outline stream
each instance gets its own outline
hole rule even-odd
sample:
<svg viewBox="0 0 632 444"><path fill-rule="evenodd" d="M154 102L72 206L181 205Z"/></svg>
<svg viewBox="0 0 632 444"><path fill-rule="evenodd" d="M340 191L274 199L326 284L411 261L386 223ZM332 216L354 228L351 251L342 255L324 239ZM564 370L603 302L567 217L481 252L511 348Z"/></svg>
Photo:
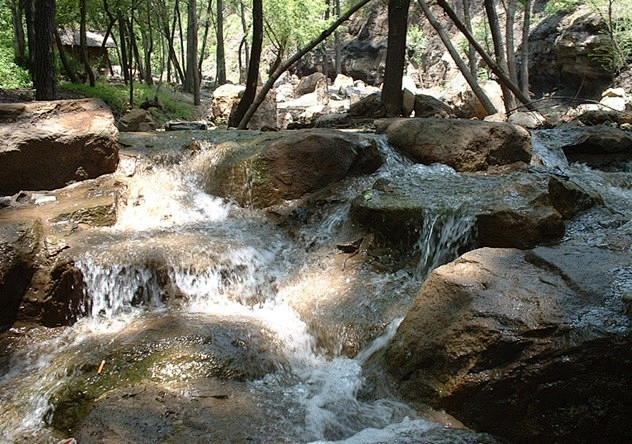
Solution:
<svg viewBox="0 0 632 444"><path fill-rule="evenodd" d="M89 301L81 318L72 327L13 329L0 356L0 442L56 442L67 438L79 419L81 426L72 432L79 442L345 442L349 443L496 442L491 436L466 429L457 420L442 412L403 403L391 388L388 376L372 364L372 357L386 345L410 307L421 284L432 269L458 257L460 250L471 242L472 221L466 214L430 214L425 218L413 263L381 269L337 248L358 238L358 229L348 220L350 201L377 180L405 174L455 174L449 167L417 167L394 152L376 135L386 163L371 176L346 179L319 197L318 210L308 214L291 202L283 209L293 216L291 225L276 222L270 212L237 206L202 192L203 164L213 161L213 143L206 143L196 156L135 157L135 174L125 178L128 198L120 202L115 226L85 231L80 247L73 251L76 265L82 272ZM612 236L632 214L630 172L603 173L581 165L569 165L561 154L548 146L549 133L533 134L540 169L551 169L585 185L602 196L608 208L586 213L569 224L564 242L603 244L617 241Z"/></svg>

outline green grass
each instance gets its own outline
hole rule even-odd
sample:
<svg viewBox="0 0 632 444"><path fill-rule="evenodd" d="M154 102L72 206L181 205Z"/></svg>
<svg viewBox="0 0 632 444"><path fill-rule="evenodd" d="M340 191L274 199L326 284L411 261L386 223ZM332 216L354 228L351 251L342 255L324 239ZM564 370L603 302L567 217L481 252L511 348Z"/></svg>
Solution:
<svg viewBox="0 0 632 444"><path fill-rule="evenodd" d="M118 117L130 108L129 97L129 86L112 84L104 81L98 81L94 88L86 84L75 84L68 82L60 82L60 89L80 94L89 97L102 99L111 108L113 113ZM169 120L194 120L199 118L199 112L192 104L181 100L167 87L161 87L157 97L163 109L150 108L150 112L159 125ZM147 99L153 99L156 94L156 86L140 84L134 84L134 108L138 106Z"/></svg>

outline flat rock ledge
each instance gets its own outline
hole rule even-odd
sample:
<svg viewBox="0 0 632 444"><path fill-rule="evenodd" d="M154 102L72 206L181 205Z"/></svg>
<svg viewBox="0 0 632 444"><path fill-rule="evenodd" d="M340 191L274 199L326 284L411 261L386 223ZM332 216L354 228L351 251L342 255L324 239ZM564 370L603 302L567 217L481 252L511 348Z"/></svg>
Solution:
<svg viewBox="0 0 632 444"><path fill-rule="evenodd" d="M100 100L87 99L43 102L0 104L0 139L4 141L0 147L0 195L10 195L23 190L50 190L64 187L70 183L93 178L116 171L118 163L118 133L111 110Z"/></svg>

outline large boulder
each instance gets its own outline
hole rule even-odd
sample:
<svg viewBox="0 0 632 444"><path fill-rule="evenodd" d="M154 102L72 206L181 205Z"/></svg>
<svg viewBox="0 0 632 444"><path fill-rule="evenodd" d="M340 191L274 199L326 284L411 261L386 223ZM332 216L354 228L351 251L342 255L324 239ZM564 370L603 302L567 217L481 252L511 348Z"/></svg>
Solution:
<svg viewBox="0 0 632 444"><path fill-rule="evenodd" d="M560 134L561 148L569 162L575 162L584 163L594 168L610 171L624 170L626 163L632 161L632 136L626 131L606 125L599 125L590 127L576 127L572 126L561 129Z"/></svg>
<svg viewBox="0 0 632 444"><path fill-rule="evenodd" d="M477 246L527 248L557 240L565 233L562 217L549 197L547 177L524 173L507 176L490 176L459 174L444 166L436 165L431 167L416 166L414 173L392 180L380 179L368 190L352 202L351 215L358 222L374 231L382 238L404 245L413 246L424 236L440 236L426 230L458 230L447 237L461 238L466 242L468 235ZM459 228L458 221L470 221ZM569 194L569 199L576 195Z"/></svg>
<svg viewBox="0 0 632 444"><path fill-rule="evenodd" d="M517 443L544 442L625 442L629 436L629 406L632 402L632 381L628 373L632 363L632 332L622 299L621 290L632 283L616 270L629 265L630 256L583 246L558 249L541 248L531 251L486 248L467 253L457 260L434 271L419 292L416 301L400 325L385 355L386 367L399 383L402 393L410 400L427 402L436 408L443 408L477 430L483 430Z"/></svg>
<svg viewBox="0 0 632 444"><path fill-rule="evenodd" d="M118 129L123 132L144 132L157 130L157 125L151 114L148 110L137 108L135 108L130 110L121 117L118 122Z"/></svg>
<svg viewBox="0 0 632 444"><path fill-rule="evenodd" d="M224 84L213 91L212 100L211 111L213 122L218 125L222 125L227 124L232 110L237 106L245 90L245 86L241 85ZM276 94L271 90L266 96L263 102L252 117L248 125L248 129L260 129L265 127L269 127L273 128L277 126L277 115Z"/></svg>
<svg viewBox="0 0 632 444"><path fill-rule="evenodd" d="M536 93L543 93L561 89L575 95L579 90L583 96L599 99L602 91L611 84L613 75L595 56L607 44L602 30L605 29L604 16L594 12L590 6L585 5L577 8L567 15L559 12L543 20L529 35L529 48L532 55L529 59L529 75L530 83Z"/></svg>
<svg viewBox="0 0 632 444"><path fill-rule="evenodd" d="M115 171L118 163L118 133L111 110L102 102L95 99L76 100L0 105L0 138L4 141L0 149L0 194L6 195L15 193L21 190L49 190L63 187L69 183L92 178Z"/></svg>
<svg viewBox="0 0 632 444"><path fill-rule="evenodd" d="M531 146L529 133L525 129L510 124L478 121L441 119L400 119L385 119L378 123L377 130L386 134L388 141L392 146L415 162L425 164L440 163L448 165L459 171L484 171L492 167L517 163L529 163L531 156Z"/></svg>
<svg viewBox="0 0 632 444"><path fill-rule="evenodd" d="M226 143L218 146L218 152L212 155L219 157L211 166L206 175L205 190L211 194L234 199L242 205L252 205L256 207L265 207L280 203L284 200L295 199L322 188L347 176L374 172L382 163L376 146L367 139L355 134L346 133L334 130L315 130L307 130L276 133L263 136L247 143Z"/></svg>

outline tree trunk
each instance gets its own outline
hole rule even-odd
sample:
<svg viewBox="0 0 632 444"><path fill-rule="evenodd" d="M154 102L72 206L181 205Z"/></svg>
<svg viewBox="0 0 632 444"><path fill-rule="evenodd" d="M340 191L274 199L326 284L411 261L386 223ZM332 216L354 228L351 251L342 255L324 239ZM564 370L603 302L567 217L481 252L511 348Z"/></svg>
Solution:
<svg viewBox="0 0 632 444"><path fill-rule="evenodd" d="M425 0L418 0L418 3L429 22L437 32L443 43L452 57L474 93L485 109L488 114L495 114L497 111L495 107L491 102L486 94L478 83L476 78L470 71L465 63L461 58L458 52L452 44L449 36L433 14Z"/></svg>
<svg viewBox="0 0 632 444"><path fill-rule="evenodd" d="M221 85L226 83L226 68L225 59L224 42L223 0L217 0L217 5L216 38L217 42L216 51L216 84Z"/></svg>
<svg viewBox="0 0 632 444"><path fill-rule="evenodd" d="M324 31L320 35L313 39L306 45L298 50L295 54L284 62L280 64L276 70L272 72L269 78L257 94L255 99L238 125L238 129L246 129L249 121L263 101L268 92L273 86L275 81L288 69L302 57L331 35L336 29L353 15L353 14L372 0L361 0L351 7Z"/></svg>
<svg viewBox="0 0 632 444"><path fill-rule="evenodd" d="M398 116L402 114L402 105L403 101L402 86L402 79L404 71L405 59L407 26L409 5L409 0L389 0L388 5L388 44L386 58L386 62L381 102L385 107L387 116Z"/></svg>
<svg viewBox="0 0 632 444"><path fill-rule="evenodd" d="M144 45L145 65L145 73L144 75L146 85L153 85L153 78L152 67L151 63L154 44L153 33L153 29L150 10L151 6L151 0L146 0L146 16L147 32L143 34Z"/></svg>
<svg viewBox="0 0 632 444"><path fill-rule="evenodd" d="M127 36L126 23L123 15L120 9L117 11L117 15L120 39L119 40L120 47L121 65L121 71L122 71L125 83L126 85L130 80L130 73L128 59L127 40Z"/></svg>
<svg viewBox="0 0 632 444"><path fill-rule="evenodd" d="M511 90L525 107L532 111L537 111L536 107L531 102L528 96L524 95L518 86L513 83L506 74L487 53L468 30L449 5L446 0L437 0L437 3L446 13L461 32L475 48L478 53L492 71L499 79L500 82L510 88Z"/></svg>
<svg viewBox="0 0 632 444"><path fill-rule="evenodd" d="M169 44L169 56L172 64L173 64L176 74L178 78L178 82L183 83L185 78L184 73L179 62L174 43L177 20L176 8L178 7L177 2L174 8L174 16L172 26L170 31L168 25L166 21L163 25L165 29L165 35L168 40Z"/></svg>
<svg viewBox="0 0 632 444"><path fill-rule="evenodd" d="M518 71L515 50L515 43L514 32L516 9L518 0L506 0L506 25L505 30L506 52L507 65L508 69L508 74L510 78L514 83L519 84L518 75Z"/></svg>
<svg viewBox="0 0 632 444"><path fill-rule="evenodd" d="M75 72L72 69L68 60L64 49L63 48L63 44L56 28L54 31L54 36L56 43L59 56L63 67L65 72L69 79L73 83L78 83L78 79Z"/></svg>
<svg viewBox="0 0 632 444"><path fill-rule="evenodd" d="M24 5L22 0L14 0L6 2L11 10L14 39L13 45L14 49L14 60L17 65L24 67L28 67L28 63L26 55L26 41L22 18L24 14Z"/></svg>
<svg viewBox="0 0 632 444"><path fill-rule="evenodd" d="M229 126L235 127L240 123L248 110L251 106L255 98L258 84L260 60L262 51L263 37L263 9L262 0L253 0L253 26L252 45L250 53L251 55L248 65L248 73L246 83L246 89L234 113L231 113L229 120Z"/></svg>
<svg viewBox="0 0 632 444"><path fill-rule="evenodd" d="M53 48L53 37L55 29L55 21L56 5L55 0L34 0L33 5L33 22L34 40L31 45L33 53L32 58L32 62L33 83L36 91L35 96L36 100L56 100L56 86L55 63Z"/></svg>
<svg viewBox="0 0 632 444"><path fill-rule="evenodd" d="M206 20L204 26L204 31L201 50L200 50L198 70L202 73L202 64L205 57L207 44L208 34L210 28L212 13L212 0L209 0L208 3L206 13Z"/></svg>
<svg viewBox="0 0 632 444"><path fill-rule="evenodd" d="M95 76L89 61L87 47L87 29L86 22L87 8L87 4L86 0L80 0L80 46L81 62L82 62L91 87L94 87L96 83L95 80Z"/></svg>
<svg viewBox="0 0 632 444"><path fill-rule="evenodd" d="M525 96L529 97L530 92L529 89L529 41L530 25L532 4L532 0L525 0L525 7L522 32L521 54L520 75L520 84L521 90Z"/></svg>
<svg viewBox="0 0 632 444"><path fill-rule="evenodd" d="M335 67L336 75L342 74L342 57L341 53L342 45L339 31L335 31L334 35L335 43L335 63L334 61ZM334 8L335 6L335 16L338 17L341 11L340 8L340 0L335 0Z"/></svg>
<svg viewBox="0 0 632 444"><path fill-rule="evenodd" d="M185 91L193 94L194 98L194 105L200 105L200 77L198 69L198 32L197 9L196 0L189 0L188 4L187 31L187 63L186 68L187 72L185 82Z"/></svg>
<svg viewBox="0 0 632 444"><path fill-rule="evenodd" d="M468 42L468 62L470 71L472 75L476 78L478 77L478 65L477 60L476 51L472 44ZM464 23L468 30L473 33L472 29L471 18L471 5L470 0L463 0L464 18Z"/></svg>
<svg viewBox="0 0 632 444"><path fill-rule="evenodd" d="M492 38L497 65L506 73L508 73L507 62L505 55L505 46L503 41L499 19L494 4L494 0L484 0L484 4L492 36ZM506 113L508 113L515 107L512 93L508 86L501 82L500 84ZM514 81L509 77L512 82Z"/></svg>

